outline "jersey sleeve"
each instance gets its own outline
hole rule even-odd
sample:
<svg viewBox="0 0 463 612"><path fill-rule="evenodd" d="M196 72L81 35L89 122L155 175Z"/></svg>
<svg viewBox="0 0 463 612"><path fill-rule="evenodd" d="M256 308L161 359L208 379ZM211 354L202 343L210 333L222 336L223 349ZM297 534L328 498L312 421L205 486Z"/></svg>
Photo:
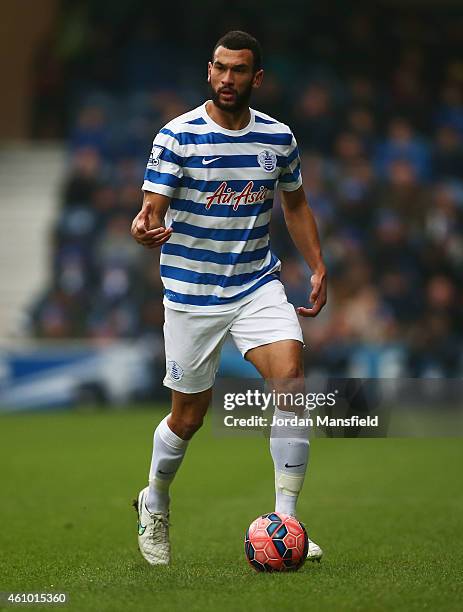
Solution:
<svg viewBox="0 0 463 612"><path fill-rule="evenodd" d="M147 163L142 190L157 193L173 198L174 193L181 185L183 174L183 159L180 154L179 149L179 144L173 133L164 127L156 136L153 142L151 153Z"/></svg>
<svg viewBox="0 0 463 612"><path fill-rule="evenodd" d="M294 135L292 135L292 139L285 160L285 165L282 167L278 181L278 188L284 191L293 191L299 188L302 184L299 150Z"/></svg>

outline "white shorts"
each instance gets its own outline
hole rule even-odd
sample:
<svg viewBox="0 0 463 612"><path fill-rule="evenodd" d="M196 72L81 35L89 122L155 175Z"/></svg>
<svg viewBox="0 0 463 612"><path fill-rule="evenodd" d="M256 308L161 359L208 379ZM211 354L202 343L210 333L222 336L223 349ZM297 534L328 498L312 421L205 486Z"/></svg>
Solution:
<svg viewBox="0 0 463 612"><path fill-rule="evenodd" d="M166 360L166 375L163 382L166 387L185 393L196 393L212 387L219 367L221 348L229 332L243 357L252 348L278 341L291 339L303 342L302 332L294 307L288 303L284 288L280 281L275 280L259 288L251 294L249 299L236 305L230 305L230 310L218 312L196 311L192 312L175 310L166 306L164 329Z"/></svg>

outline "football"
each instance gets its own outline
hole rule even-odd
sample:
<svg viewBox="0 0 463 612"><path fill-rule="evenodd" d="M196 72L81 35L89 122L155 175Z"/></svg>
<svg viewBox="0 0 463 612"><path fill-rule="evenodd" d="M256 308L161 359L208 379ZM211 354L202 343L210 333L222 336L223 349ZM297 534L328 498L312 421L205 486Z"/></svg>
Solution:
<svg viewBox="0 0 463 612"><path fill-rule="evenodd" d="M292 516L274 512L257 517L251 524L246 532L245 539L245 554L249 564L258 572L286 571L295 571L301 568L307 558L308 544L308 537L304 525Z"/></svg>

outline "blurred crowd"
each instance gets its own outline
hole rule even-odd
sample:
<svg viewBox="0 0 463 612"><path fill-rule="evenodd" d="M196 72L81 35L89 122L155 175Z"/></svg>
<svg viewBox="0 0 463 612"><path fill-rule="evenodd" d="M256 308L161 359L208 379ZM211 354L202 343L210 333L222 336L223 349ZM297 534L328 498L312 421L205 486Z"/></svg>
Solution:
<svg viewBox="0 0 463 612"><path fill-rule="evenodd" d="M207 99L206 64L216 38L229 29L244 28L261 39L266 72L263 87L255 96L251 105L291 125L300 146L304 186L317 218L329 275L329 302L317 320L303 320L309 364L339 375L347 371L354 347L401 347L404 376L461 376L461 343L463 332L463 67L462 46L463 20L460 15L363 10L334 20L329 8L317 13L293 10L290 15L270 11L257 21L251 5L240 2L215 17L212 2L193 3L196 10L177 15L169 7L144 9L138 15L128 3L124 19L105 19L91 2L68 2L56 32L42 45L38 58L34 128L36 137L66 136L69 143L69 171L63 187L60 213L53 236L53 281L33 307L33 328L37 337L107 339L162 335L163 312L158 253L141 249L130 236L130 225L141 204L141 183L153 136L167 121ZM272 221L272 246L283 262L282 277L290 301L298 306L308 302L310 275L290 241L277 200Z"/></svg>

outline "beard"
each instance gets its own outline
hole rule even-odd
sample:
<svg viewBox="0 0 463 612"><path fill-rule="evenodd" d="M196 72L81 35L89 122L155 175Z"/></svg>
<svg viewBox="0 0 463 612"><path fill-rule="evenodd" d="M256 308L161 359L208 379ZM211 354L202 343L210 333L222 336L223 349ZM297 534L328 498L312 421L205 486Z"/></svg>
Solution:
<svg viewBox="0 0 463 612"><path fill-rule="evenodd" d="M216 106L223 111L232 113L240 111L248 106L252 91L252 85L251 81L244 91L238 94L235 89L223 87L215 91L210 83L209 83L211 99ZM223 102L220 98L220 93L225 90L233 92L235 95L234 100L227 102Z"/></svg>

